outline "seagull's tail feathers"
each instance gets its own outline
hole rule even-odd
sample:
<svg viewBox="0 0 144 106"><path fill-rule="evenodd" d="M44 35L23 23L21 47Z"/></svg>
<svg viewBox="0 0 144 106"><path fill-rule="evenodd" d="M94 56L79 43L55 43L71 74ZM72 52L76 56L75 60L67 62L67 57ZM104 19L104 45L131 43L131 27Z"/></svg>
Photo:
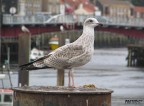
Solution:
<svg viewBox="0 0 144 106"><path fill-rule="evenodd" d="M40 58L32 62L25 64L24 64L18 67L20 67L20 70L35 70L42 69L51 68L51 67L46 66L43 61L44 59L48 57L49 56L45 56L45 57Z"/></svg>

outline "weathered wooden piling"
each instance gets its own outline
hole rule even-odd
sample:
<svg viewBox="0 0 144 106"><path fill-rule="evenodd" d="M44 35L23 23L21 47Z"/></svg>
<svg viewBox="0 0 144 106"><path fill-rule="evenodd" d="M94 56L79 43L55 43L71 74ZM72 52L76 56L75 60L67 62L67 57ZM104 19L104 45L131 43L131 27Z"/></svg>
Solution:
<svg viewBox="0 0 144 106"><path fill-rule="evenodd" d="M58 69L57 72L57 86L64 86L64 80L65 76L64 78L65 70L63 69ZM60 34L59 35L59 46L63 46L65 43L64 44L65 39L64 35Z"/></svg>
<svg viewBox="0 0 144 106"><path fill-rule="evenodd" d="M111 93L113 92L112 90L96 88L82 88L84 87L72 88L59 86L55 87L50 86L48 87L42 87L34 86L32 87L28 87L14 88L14 106L111 106Z"/></svg>
<svg viewBox="0 0 144 106"><path fill-rule="evenodd" d="M132 45L128 45L128 53L127 62L128 60L127 65L129 67L135 67L133 66L138 67L138 66L143 67L144 65L144 45L136 45L132 44L134 45L130 44Z"/></svg>
<svg viewBox="0 0 144 106"><path fill-rule="evenodd" d="M31 37L29 33L21 33L19 36L19 43L18 56L19 58L18 59L19 65L22 65L28 63L30 59L29 60L30 53L31 41ZM20 86L29 85L29 72L26 70L23 70L19 71L19 78L18 83Z"/></svg>

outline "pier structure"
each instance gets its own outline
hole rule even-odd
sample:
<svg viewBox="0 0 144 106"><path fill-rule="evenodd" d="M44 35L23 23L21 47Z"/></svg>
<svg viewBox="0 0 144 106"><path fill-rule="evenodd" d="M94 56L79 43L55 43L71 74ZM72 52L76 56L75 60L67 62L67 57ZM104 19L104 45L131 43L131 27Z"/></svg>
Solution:
<svg viewBox="0 0 144 106"><path fill-rule="evenodd" d="M142 44L136 44L138 45L134 44L130 44L129 46L128 44L128 50L127 65L129 67L144 67L144 45Z"/></svg>

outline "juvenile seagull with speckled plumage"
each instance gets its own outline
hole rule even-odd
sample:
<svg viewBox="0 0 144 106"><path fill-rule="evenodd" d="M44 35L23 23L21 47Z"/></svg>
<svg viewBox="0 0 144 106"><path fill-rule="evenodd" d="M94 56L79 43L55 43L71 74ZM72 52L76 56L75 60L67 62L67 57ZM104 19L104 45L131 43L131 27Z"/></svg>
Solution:
<svg viewBox="0 0 144 106"><path fill-rule="evenodd" d="M74 67L78 67L84 65L89 62L94 52L94 27L98 26L100 23L96 20L98 19L92 18L88 18L84 21L83 28L83 32L81 36L75 41L72 43L62 46L48 54L48 55L41 58L30 63L20 66L21 69L25 69L29 70L29 68L35 67L41 69L39 68L49 67L53 67L57 69L69 69L69 74L68 72L69 79L68 86L75 86L74 81L74 79L72 69Z"/></svg>

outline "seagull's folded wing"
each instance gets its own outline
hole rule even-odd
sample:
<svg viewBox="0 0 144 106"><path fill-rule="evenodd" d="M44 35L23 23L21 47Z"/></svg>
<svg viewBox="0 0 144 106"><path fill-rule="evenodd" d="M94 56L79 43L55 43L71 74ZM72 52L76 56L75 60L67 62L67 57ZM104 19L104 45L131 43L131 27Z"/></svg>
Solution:
<svg viewBox="0 0 144 106"><path fill-rule="evenodd" d="M70 63L69 65L69 60L80 55L84 53L85 51L83 47L84 46L79 45L69 44L64 46L63 46L59 48L52 52L50 56L48 57L50 58L45 59L45 63L49 65L51 67L56 67L61 65L67 68L68 66L69 68Z"/></svg>
<svg viewBox="0 0 144 106"><path fill-rule="evenodd" d="M20 66L21 69L26 69L30 70L32 69L52 67L56 68L60 67L64 67L66 68L70 66L72 64L69 64L69 60L78 56L84 53L84 49L81 45L77 45L69 44L67 45L65 45L53 51L46 56L43 57L34 61Z"/></svg>

